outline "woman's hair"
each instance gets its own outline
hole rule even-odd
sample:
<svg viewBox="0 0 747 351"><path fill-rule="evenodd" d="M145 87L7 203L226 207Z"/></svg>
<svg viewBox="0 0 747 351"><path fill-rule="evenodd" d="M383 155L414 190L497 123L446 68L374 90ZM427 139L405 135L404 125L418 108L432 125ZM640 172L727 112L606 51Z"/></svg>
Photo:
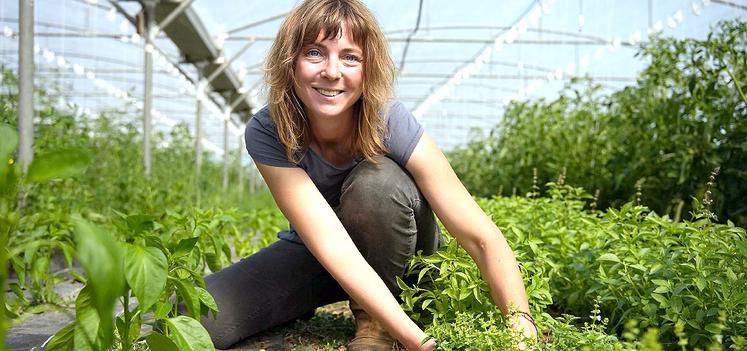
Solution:
<svg viewBox="0 0 747 351"><path fill-rule="evenodd" d="M363 72L362 96L354 105L355 128L352 137L352 150L368 160L387 151L383 141L386 132L385 123L386 110L393 93L395 74L394 64L389 53L387 41L373 15L359 0L306 0L289 13L282 24L265 62L265 80L269 89L268 100L271 117L276 126L280 142L284 145L289 161L297 163L294 153L306 149L312 140L307 118L302 114L300 103L294 92L295 62L304 46L314 43L321 32L328 38L332 38L340 34L344 24L346 29L352 36L352 40L363 49L362 68Z"/></svg>

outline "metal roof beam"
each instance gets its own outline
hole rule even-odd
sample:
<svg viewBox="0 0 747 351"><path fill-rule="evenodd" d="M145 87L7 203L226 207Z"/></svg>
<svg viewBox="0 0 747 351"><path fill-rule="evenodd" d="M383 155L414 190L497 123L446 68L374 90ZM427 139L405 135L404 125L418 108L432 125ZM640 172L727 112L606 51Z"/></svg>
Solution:
<svg viewBox="0 0 747 351"><path fill-rule="evenodd" d="M163 28L163 32L167 35L180 50L186 62L193 63L201 72L201 76L208 77L218 70L214 62L221 56L220 49L214 42L195 11L190 7L185 7L172 21L168 27ZM213 90L221 93L226 101L224 105L229 105L232 97L237 95L242 85L235 72L227 66L209 83ZM180 5L171 1L160 1L156 7L156 20L163 21ZM251 107L248 99L244 98L242 102L236 108L236 112L250 113Z"/></svg>
<svg viewBox="0 0 747 351"><path fill-rule="evenodd" d="M158 23L154 29L153 33L153 37L155 37L166 27L179 15L188 7L191 5L194 0L187 0L181 2L168 16Z"/></svg>
<svg viewBox="0 0 747 351"><path fill-rule="evenodd" d="M601 39L591 40L564 40L542 39L516 39L511 44L540 45L584 45L589 46L612 45L614 41ZM409 40L412 43L431 43L466 44L493 44L495 39L489 38L413 38ZM270 41L274 41L274 36L230 36L225 40L243 40ZM409 39L402 37L388 37L387 39L390 43L405 42ZM638 42L634 44L628 41L621 41L620 45L624 47L638 47Z"/></svg>
<svg viewBox="0 0 747 351"><path fill-rule="evenodd" d="M480 79L503 79L524 80L522 79L530 80L539 79L544 80L548 79L546 75L535 75L499 74L474 74L469 78ZM408 78L419 78L442 79L447 79L451 77L451 74L447 73L416 73L404 73L399 77ZM631 81L635 81L636 77L606 76L589 76L592 80L615 81L627 82ZM567 75L563 76L567 78Z"/></svg>

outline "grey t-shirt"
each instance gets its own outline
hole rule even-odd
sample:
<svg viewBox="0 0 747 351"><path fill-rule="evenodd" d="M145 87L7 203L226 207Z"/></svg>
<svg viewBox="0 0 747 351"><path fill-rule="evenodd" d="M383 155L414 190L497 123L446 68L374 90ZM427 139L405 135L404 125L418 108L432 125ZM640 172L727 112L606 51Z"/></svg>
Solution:
<svg viewBox="0 0 747 351"><path fill-rule="evenodd" d="M266 106L255 114L247 125L245 132L245 138L247 151L255 162L276 167L299 167L304 170L331 207L335 207L339 204L342 184L347 175L362 159L358 158L349 164L341 167L330 164L309 148L294 157L301 160L297 166L287 159L285 148L279 140L276 127L271 118L269 108ZM383 140L388 150L387 156L404 168L416 145L423 133L423 128L409 111L400 102L395 102L390 105L387 116L387 137ZM280 232L278 236L283 239L302 243L292 226L289 230Z"/></svg>

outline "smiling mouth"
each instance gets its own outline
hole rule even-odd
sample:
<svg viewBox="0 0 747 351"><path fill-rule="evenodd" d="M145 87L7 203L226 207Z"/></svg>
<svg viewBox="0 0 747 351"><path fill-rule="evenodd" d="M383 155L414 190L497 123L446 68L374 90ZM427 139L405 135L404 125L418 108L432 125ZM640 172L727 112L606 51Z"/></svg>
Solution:
<svg viewBox="0 0 747 351"><path fill-rule="evenodd" d="M330 90L318 88L314 88L316 91L323 95L327 97L334 97L342 93L344 91L338 90Z"/></svg>

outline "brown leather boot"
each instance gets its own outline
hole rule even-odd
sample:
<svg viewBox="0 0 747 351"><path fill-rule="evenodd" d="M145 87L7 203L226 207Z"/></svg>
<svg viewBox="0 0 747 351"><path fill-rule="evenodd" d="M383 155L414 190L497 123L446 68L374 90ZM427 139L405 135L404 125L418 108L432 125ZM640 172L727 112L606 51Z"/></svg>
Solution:
<svg viewBox="0 0 747 351"><path fill-rule="evenodd" d="M397 343L379 323L371 316L356 302L350 298L349 305L355 319L356 328L355 337L348 345L347 351L389 351L398 349Z"/></svg>

